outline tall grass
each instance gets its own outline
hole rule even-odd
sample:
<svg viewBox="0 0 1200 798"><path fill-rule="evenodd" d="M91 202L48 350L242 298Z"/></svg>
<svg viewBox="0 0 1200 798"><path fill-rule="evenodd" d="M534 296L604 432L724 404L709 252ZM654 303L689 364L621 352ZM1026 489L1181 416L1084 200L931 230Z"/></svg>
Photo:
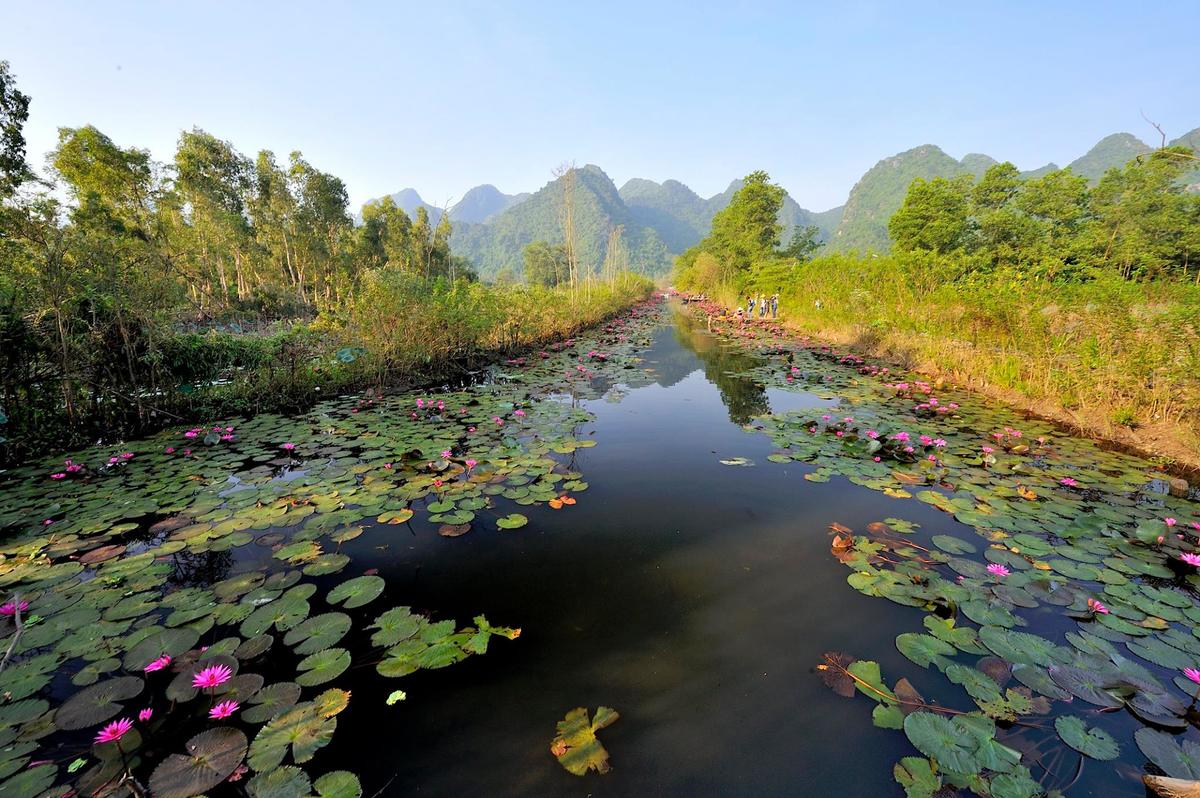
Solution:
<svg viewBox="0 0 1200 798"><path fill-rule="evenodd" d="M1122 426L1159 426L1195 451L1200 431L1200 287L1186 283L1161 282L1141 283L1103 276L1089 282L1052 283L999 274L950 282L936 280L944 265L903 260L899 258L828 255L795 267L781 290L781 317L790 325L817 338L844 343L972 387L1017 397L1037 410L1066 410L1079 425L1106 434ZM725 286L720 295L728 304L736 301L732 288ZM771 293L781 286L754 286Z"/></svg>
<svg viewBox="0 0 1200 798"><path fill-rule="evenodd" d="M576 287L492 286L464 282L426 281L400 271L382 270L369 276L344 317L339 334L348 344L364 348L366 365L380 375L434 373L455 361L518 349L563 338L602 320L646 297L654 286L647 278L631 274L620 274L611 281L588 283Z"/></svg>

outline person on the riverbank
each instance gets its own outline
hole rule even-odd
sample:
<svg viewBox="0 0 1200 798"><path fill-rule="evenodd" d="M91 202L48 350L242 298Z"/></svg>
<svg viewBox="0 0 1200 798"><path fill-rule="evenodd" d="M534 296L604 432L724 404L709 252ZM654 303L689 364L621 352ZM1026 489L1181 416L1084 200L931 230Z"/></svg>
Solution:
<svg viewBox="0 0 1200 798"><path fill-rule="evenodd" d="M760 293L758 298L759 306L759 318L764 319L767 311L767 304L765 295Z"/></svg>
<svg viewBox="0 0 1200 798"><path fill-rule="evenodd" d="M752 294L748 296L747 303L746 316L752 319L754 315L755 299Z"/></svg>
<svg viewBox="0 0 1200 798"><path fill-rule="evenodd" d="M744 326L745 321L745 317L744 313L743 308L739 305L736 310L735 314L736 320L739 326Z"/></svg>
<svg viewBox="0 0 1200 798"><path fill-rule="evenodd" d="M775 293L771 298L771 309L772 319L776 320L778 316L779 298L779 294Z"/></svg>

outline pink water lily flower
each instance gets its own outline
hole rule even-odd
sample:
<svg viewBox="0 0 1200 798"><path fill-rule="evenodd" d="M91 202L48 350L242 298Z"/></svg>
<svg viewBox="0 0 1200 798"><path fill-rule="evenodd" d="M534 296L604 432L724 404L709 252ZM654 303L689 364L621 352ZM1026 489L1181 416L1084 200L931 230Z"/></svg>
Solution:
<svg viewBox="0 0 1200 798"><path fill-rule="evenodd" d="M473 459L466 459L465 463L467 470L472 470L476 464L477 466L477 461Z"/></svg>
<svg viewBox="0 0 1200 798"><path fill-rule="evenodd" d="M1093 598L1087 598L1087 606L1090 611L1095 614L1109 614L1109 609L1101 602Z"/></svg>
<svg viewBox="0 0 1200 798"><path fill-rule="evenodd" d="M295 448L295 444L290 442L282 444L280 448L284 449L286 451L293 451Z"/></svg>
<svg viewBox="0 0 1200 798"><path fill-rule="evenodd" d="M1078 484L1076 480L1070 477L1064 477L1059 480L1059 482L1061 485L1069 487L1076 487Z"/></svg>
<svg viewBox="0 0 1200 798"><path fill-rule="evenodd" d="M1200 567L1200 554L1190 553L1183 553L1179 555L1179 559L1190 566L1196 567Z"/></svg>
<svg viewBox="0 0 1200 798"><path fill-rule="evenodd" d="M226 700L216 704L209 712L210 719L224 719L229 717L240 708L240 704L236 701L232 700Z"/></svg>
<svg viewBox="0 0 1200 798"><path fill-rule="evenodd" d="M174 453L176 451L175 447L166 447L165 452L165 453L170 454Z"/></svg>
<svg viewBox="0 0 1200 798"><path fill-rule="evenodd" d="M139 711L138 716L139 721L143 722L143 723L147 722L152 718L154 710L148 707Z"/></svg>
<svg viewBox="0 0 1200 798"><path fill-rule="evenodd" d="M514 411L514 416L521 417L525 416L526 414L524 410L518 409Z"/></svg>
<svg viewBox="0 0 1200 798"><path fill-rule="evenodd" d="M106 725L98 732L95 738L95 743L99 744L116 741L122 738L133 726L133 720L126 718L122 718Z"/></svg>
<svg viewBox="0 0 1200 798"><path fill-rule="evenodd" d="M22 612L26 611L29 607L29 603L23 600L18 603L10 601L0 606L0 615L7 616L14 616L18 609Z"/></svg>
<svg viewBox="0 0 1200 798"><path fill-rule="evenodd" d="M58 472L50 474L50 478L56 480L61 480L66 478L66 472Z"/></svg>
<svg viewBox="0 0 1200 798"><path fill-rule="evenodd" d="M1184 668L1183 672L1186 678L1195 683L1200 684L1200 669L1192 668Z"/></svg>
<svg viewBox="0 0 1200 798"><path fill-rule="evenodd" d="M449 449L441 451L441 455L443 459L447 459L452 456L452 452Z"/></svg>
<svg viewBox="0 0 1200 798"><path fill-rule="evenodd" d="M1165 517L1163 520L1167 527L1174 527L1177 523L1177 519L1170 517Z"/></svg>
<svg viewBox="0 0 1200 798"><path fill-rule="evenodd" d="M192 681L192 686L201 689L208 689L217 687L229 680L232 676L232 671L228 666L221 664L217 664L203 669L196 673Z"/></svg>
<svg viewBox="0 0 1200 798"><path fill-rule="evenodd" d="M991 454L994 452L994 448L989 446L982 446L981 451L985 454Z"/></svg>
<svg viewBox="0 0 1200 798"><path fill-rule="evenodd" d="M1010 570L1004 565L992 563L987 566L986 570L993 575L1000 577L1005 577L1010 574Z"/></svg>
<svg viewBox="0 0 1200 798"><path fill-rule="evenodd" d="M172 661L171 655L164 654L144 666L144 672L148 673L160 671L168 667Z"/></svg>

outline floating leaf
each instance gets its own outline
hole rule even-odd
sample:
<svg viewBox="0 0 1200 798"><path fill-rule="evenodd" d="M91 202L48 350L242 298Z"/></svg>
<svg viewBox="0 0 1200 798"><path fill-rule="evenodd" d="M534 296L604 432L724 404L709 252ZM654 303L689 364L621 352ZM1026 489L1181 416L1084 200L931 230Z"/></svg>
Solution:
<svg viewBox="0 0 1200 798"><path fill-rule="evenodd" d="M381 594L386 584L384 579L375 575L363 575L343 582L327 593L326 600L332 604L340 604L349 609L360 607L369 603Z"/></svg>
<svg viewBox="0 0 1200 798"><path fill-rule="evenodd" d="M298 665L299 674L295 681L302 686L313 686L325 683L337 677L349 667L351 660L350 654L346 649L338 648L329 648L313 654L303 659Z"/></svg>
<svg viewBox="0 0 1200 798"><path fill-rule="evenodd" d="M498 528L505 529L516 529L524 526L528 523L528 519L523 515L517 513L513 513L498 519L496 523Z"/></svg>
<svg viewBox="0 0 1200 798"><path fill-rule="evenodd" d="M1146 727L1137 730L1134 735L1138 747L1147 758L1161 769L1169 776L1180 779L1200 780L1200 744L1185 738L1177 742L1170 734Z"/></svg>
<svg viewBox="0 0 1200 798"><path fill-rule="evenodd" d="M322 776L315 781L313 785L320 798L361 798L363 792L358 777L353 773L346 771L333 771Z"/></svg>
<svg viewBox="0 0 1200 798"><path fill-rule="evenodd" d="M619 718L619 714L611 708L599 706L590 722L585 707L576 708L567 713L565 719L557 724L557 734L552 742L550 750L564 768L575 775L581 776L592 770L606 774L610 769L607 752L596 737L596 732L610 725Z"/></svg>
<svg viewBox="0 0 1200 798"><path fill-rule="evenodd" d="M62 730L78 730L88 728L107 720L118 714L122 708L119 702L139 695L143 689L143 681L137 677L125 676L105 681L83 689L69 698L56 712L54 718L55 725Z"/></svg>
<svg viewBox="0 0 1200 798"><path fill-rule="evenodd" d="M1118 744L1107 732L1096 728L1088 728L1083 720L1072 714L1055 718L1055 727L1063 741L1072 748L1085 755L1100 760L1114 760L1119 754Z"/></svg>
<svg viewBox="0 0 1200 798"><path fill-rule="evenodd" d="M191 738L185 745L187 755L171 754L154 769L149 781L149 787L157 798L189 798L203 793L217 786L231 774L242 761L248 749L248 742L245 734L236 729L224 726L207 730Z"/></svg>
<svg viewBox="0 0 1200 798"><path fill-rule="evenodd" d="M247 784L247 791L252 798L304 798L310 794L310 780L302 769L292 766L283 766L267 772L255 775Z"/></svg>

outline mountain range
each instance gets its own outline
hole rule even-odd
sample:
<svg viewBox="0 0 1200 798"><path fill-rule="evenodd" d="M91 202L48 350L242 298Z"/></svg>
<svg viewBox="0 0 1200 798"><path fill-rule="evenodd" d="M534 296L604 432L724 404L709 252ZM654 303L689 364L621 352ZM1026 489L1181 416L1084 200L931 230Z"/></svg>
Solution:
<svg viewBox="0 0 1200 798"><path fill-rule="evenodd" d="M605 259L612 229L621 226L623 251L617 260L635 270L657 276L669 271L673 257L697 243L708 233L714 215L728 205L743 181L735 179L723 192L704 199L679 180L656 181L633 177L619 188L599 166L589 165L572 170L573 218L580 261L598 268ZM903 202L909 184L917 178L951 177L964 174L980 175L997 161L986 154L970 153L958 161L933 144L926 144L880 160L862 176L850 191L845 205L820 212L805 209L786 193L779 216L786 244L796 227L814 226L827 249L837 251L888 251L887 222ZM447 211L453 224L452 249L472 262L483 279L520 278L523 248L534 240L563 241L562 222L568 178L560 175L536 192L510 195L487 183L470 190ZM1130 133L1118 133L1103 138L1086 153L1067 166L1095 183L1108 170L1154 149ZM425 202L413 188L391 195L396 204L411 215L423 206L435 224L445 210ZM1200 132L1200 127L1168 143L1186 146L1200 153ZM1058 169L1055 163L1021 173L1028 180ZM1200 190L1199 167L1185 179L1190 190Z"/></svg>

